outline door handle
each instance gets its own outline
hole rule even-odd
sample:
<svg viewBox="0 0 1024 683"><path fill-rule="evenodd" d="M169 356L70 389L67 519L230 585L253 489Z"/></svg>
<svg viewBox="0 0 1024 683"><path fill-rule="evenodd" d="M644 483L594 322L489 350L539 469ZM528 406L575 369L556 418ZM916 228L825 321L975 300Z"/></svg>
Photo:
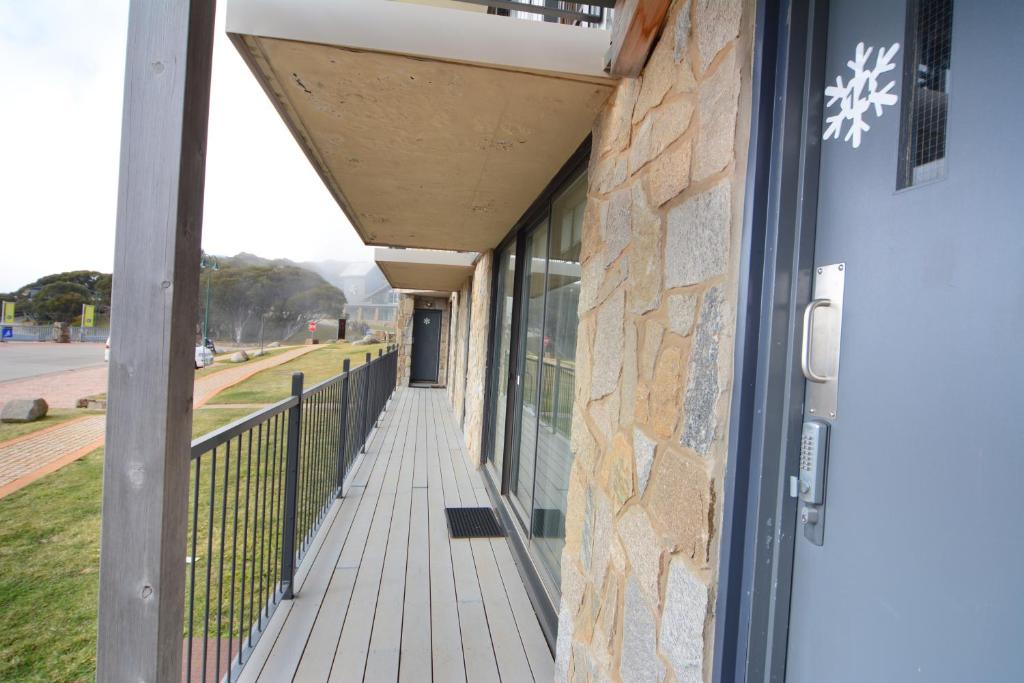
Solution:
<svg viewBox="0 0 1024 683"><path fill-rule="evenodd" d="M831 378L816 374L811 366L812 330L814 313L818 308L831 306L832 301L826 297L812 300L806 307L803 316L803 335L801 351L801 369L804 376L808 381L819 383L826 383Z"/></svg>

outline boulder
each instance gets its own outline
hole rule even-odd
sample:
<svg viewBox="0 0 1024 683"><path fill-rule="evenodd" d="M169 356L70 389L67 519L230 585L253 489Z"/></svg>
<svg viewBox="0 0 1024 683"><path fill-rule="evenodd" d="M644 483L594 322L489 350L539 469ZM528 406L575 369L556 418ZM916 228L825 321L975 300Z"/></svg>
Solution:
<svg viewBox="0 0 1024 683"><path fill-rule="evenodd" d="M367 334L361 339L352 343L355 345L370 345L380 343L376 336L373 334Z"/></svg>
<svg viewBox="0 0 1024 683"><path fill-rule="evenodd" d="M280 342L275 341L270 343L266 345L268 349L269 348L277 348L281 346Z"/></svg>
<svg viewBox="0 0 1024 683"><path fill-rule="evenodd" d="M260 357L266 355L266 351L262 349L256 349L258 350L254 350L250 355L249 353L250 358L255 358Z"/></svg>
<svg viewBox="0 0 1024 683"><path fill-rule="evenodd" d="M42 418L48 413L48 405L45 400L41 398L35 399L16 399L6 402L0 414L0 422L11 423L23 423L32 422Z"/></svg>
<svg viewBox="0 0 1024 683"><path fill-rule="evenodd" d="M249 360L249 355L243 350L239 350L231 355L229 359L230 362L235 363L245 362Z"/></svg>

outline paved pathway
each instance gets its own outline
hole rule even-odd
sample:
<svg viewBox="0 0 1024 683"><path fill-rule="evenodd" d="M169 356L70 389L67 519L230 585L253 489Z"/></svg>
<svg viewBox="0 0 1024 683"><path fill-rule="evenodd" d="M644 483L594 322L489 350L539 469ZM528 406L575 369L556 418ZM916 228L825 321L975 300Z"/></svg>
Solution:
<svg viewBox="0 0 1024 683"><path fill-rule="evenodd" d="M0 407L9 399L43 397L51 408L74 408L78 399L105 392L107 388L108 367L104 366L61 371L26 378L0 382Z"/></svg>
<svg viewBox="0 0 1024 683"><path fill-rule="evenodd" d="M103 445L105 429L105 415L93 415L75 419L0 444L0 498L9 494L83 456ZM311 346L285 351L267 359L251 361L243 365L220 371L197 380L194 389L194 406L200 407L221 391L243 381L257 372L285 363L320 347ZM104 385L92 394L106 390L106 367L98 369L103 371ZM70 375L89 371L81 370L74 373L56 373L60 375ZM86 394L77 393L76 398ZM2 388L12 383L3 383Z"/></svg>

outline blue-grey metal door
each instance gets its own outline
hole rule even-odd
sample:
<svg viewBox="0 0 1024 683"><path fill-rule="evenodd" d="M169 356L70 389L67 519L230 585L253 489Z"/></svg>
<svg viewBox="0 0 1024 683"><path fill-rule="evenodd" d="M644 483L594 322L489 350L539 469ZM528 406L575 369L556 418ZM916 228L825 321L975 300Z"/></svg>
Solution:
<svg viewBox="0 0 1024 683"><path fill-rule="evenodd" d="M956 0L948 1L836 0L830 4L826 80L812 96L823 97L824 115L815 134L821 145L814 268L844 263L845 279L835 419L831 421L824 497L822 545L805 537L798 521L793 570L786 679L799 682L931 681L1024 681L1024 528L1024 393L1024 218L1022 181L1024 86L1019 36L1024 27L1024 4L1016 0Z"/></svg>
<svg viewBox="0 0 1024 683"><path fill-rule="evenodd" d="M413 323L413 342L411 355L410 378L412 382L429 382L433 383L438 381L442 315L441 310L415 309Z"/></svg>

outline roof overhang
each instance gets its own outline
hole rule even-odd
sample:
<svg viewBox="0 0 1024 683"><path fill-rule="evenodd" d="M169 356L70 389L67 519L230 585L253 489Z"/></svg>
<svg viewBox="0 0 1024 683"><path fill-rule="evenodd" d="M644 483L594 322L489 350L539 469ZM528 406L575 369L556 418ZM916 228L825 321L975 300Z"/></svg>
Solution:
<svg viewBox="0 0 1024 683"><path fill-rule="evenodd" d="M451 292L459 290L468 278L472 275L477 254L470 252L459 252L413 249L400 249L378 248L375 252L375 261L393 288L403 290L442 292Z"/></svg>
<svg viewBox="0 0 1024 683"><path fill-rule="evenodd" d="M229 0L227 31L308 157L366 244L472 251L488 250L500 241L589 134L597 114L617 82L603 71L610 33L601 29L516 19L472 11L386 0Z"/></svg>

